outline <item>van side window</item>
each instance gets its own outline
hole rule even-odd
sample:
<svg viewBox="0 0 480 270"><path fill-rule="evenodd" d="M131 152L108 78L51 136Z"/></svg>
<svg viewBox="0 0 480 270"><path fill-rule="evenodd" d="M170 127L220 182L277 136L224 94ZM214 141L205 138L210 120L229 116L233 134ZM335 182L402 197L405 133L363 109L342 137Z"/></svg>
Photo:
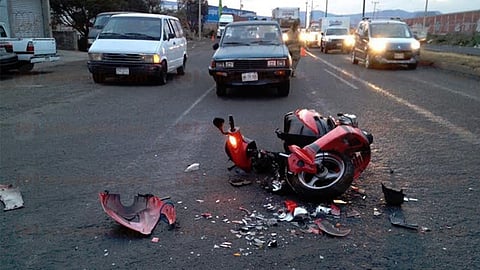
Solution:
<svg viewBox="0 0 480 270"><path fill-rule="evenodd" d="M170 23L171 23L173 27L177 38L182 38L184 35L180 22L178 20L170 19Z"/></svg>
<svg viewBox="0 0 480 270"><path fill-rule="evenodd" d="M2 27L4 26L0 26L0 37L7 37L6 30Z"/></svg>
<svg viewBox="0 0 480 270"><path fill-rule="evenodd" d="M163 24L163 40L168 40L169 33L170 34L174 34L174 31L172 27L167 19L165 19Z"/></svg>

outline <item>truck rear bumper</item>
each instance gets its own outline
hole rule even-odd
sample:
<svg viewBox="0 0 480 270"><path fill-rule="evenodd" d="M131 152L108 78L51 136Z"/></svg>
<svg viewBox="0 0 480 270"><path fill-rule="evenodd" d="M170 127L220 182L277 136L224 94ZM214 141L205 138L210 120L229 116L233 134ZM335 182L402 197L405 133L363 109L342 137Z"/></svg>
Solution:
<svg viewBox="0 0 480 270"><path fill-rule="evenodd" d="M46 62L50 62L57 61L61 58L57 55L38 55L38 56L30 54L25 54L17 53L19 62L20 61L25 61L33 64L37 63Z"/></svg>

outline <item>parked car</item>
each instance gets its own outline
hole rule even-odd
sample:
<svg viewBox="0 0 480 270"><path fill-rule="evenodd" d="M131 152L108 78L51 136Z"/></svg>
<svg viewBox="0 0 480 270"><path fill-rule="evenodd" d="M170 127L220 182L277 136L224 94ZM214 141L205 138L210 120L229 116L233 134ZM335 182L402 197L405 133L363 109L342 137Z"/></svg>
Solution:
<svg viewBox="0 0 480 270"><path fill-rule="evenodd" d="M187 41L178 18L166 15L139 13L126 13L112 16L107 24L92 45L88 52L89 60L87 64L89 70L92 74L94 82L101 83L108 77L144 76L152 78L160 84L167 84L167 73L175 72L180 75L184 75L187 58Z"/></svg>
<svg viewBox="0 0 480 270"><path fill-rule="evenodd" d="M118 11L116 12L105 12L97 14L93 22L93 26L89 28L88 41L88 49L91 46L98 35L102 30L104 27L108 22L111 16L118 14L126 13L127 12Z"/></svg>
<svg viewBox="0 0 480 270"><path fill-rule="evenodd" d="M359 24L355 32L355 44L351 54L351 62L356 65L360 59L363 62L366 68L373 68L379 65L386 64L405 65L410 69L416 69L419 60L420 50L420 42L416 40L412 32L407 24L399 20L376 20L364 19Z"/></svg>
<svg viewBox="0 0 480 270"><path fill-rule="evenodd" d="M0 73L2 74L7 72L12 69L16 69L18 66L18 57L13 51L13 46L11 43L5 42L0 42Z"/></svg>
<svg viewBox="0 0 480 270"><path fill-rule="evenodd" d="M227 87L260 86L273 86L277 88L279 96L288 96L290 88L290 77L292 72L291 65L291 57L287 47L282 38L282 33L279 24L275 21L243 21L229 23L226 27L220 42L213 45L213 49L216 50L212 58L209 68L209 73L216 82L216 95L221 96L227 95Z"/></svg>

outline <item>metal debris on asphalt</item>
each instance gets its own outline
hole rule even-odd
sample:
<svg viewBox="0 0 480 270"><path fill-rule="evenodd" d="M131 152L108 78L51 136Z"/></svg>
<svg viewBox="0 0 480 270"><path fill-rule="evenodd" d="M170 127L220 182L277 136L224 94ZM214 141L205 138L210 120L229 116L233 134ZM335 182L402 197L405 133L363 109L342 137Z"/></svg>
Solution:
<svg viewBox="0 0 480 270"><path fill-rule="evenodd" d="M0 201L2 201L5 206L3 211L7 211L16 209L21 208L24 206L24 202L21 194L19 188L14 188L11 184L9 185L0 185Z"/></svg>
<svg viewBox="0 0 480 270"><path fill-rule="evenodd" d="M185 172L189 172L199 170L199 165L201 164L197 163L194 163L190 165L183 171Z"/></svg>

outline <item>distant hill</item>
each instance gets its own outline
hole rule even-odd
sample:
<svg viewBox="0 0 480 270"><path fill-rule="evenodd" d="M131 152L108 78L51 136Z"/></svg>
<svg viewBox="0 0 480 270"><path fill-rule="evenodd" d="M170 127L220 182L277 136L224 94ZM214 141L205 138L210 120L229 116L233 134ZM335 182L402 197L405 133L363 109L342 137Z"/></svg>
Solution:
<svg viewBox="0 0 480 270"><path fill-rule="evenodd" d="M393 18L391 17L405 19L419 17L424 17L424 11L409 12L403 10L397 9L395 10L382 10L378 11L373 14L373 12L366 12L364 17L375 18ZM333 14L333 13L326 14L330 17L336 16L345 17L351 17L351 26L355 27L362 18L362 13L342 15ZM312 14L308 14L309 16L311 15L314 21L318 21L320 18L325 17L325 13L322 11L314 10ZM426 16L432 16L442 14L441 12L435 11L428 11ZM303 25L305 22L305 12L300 11L300 18Z"/></svg>

